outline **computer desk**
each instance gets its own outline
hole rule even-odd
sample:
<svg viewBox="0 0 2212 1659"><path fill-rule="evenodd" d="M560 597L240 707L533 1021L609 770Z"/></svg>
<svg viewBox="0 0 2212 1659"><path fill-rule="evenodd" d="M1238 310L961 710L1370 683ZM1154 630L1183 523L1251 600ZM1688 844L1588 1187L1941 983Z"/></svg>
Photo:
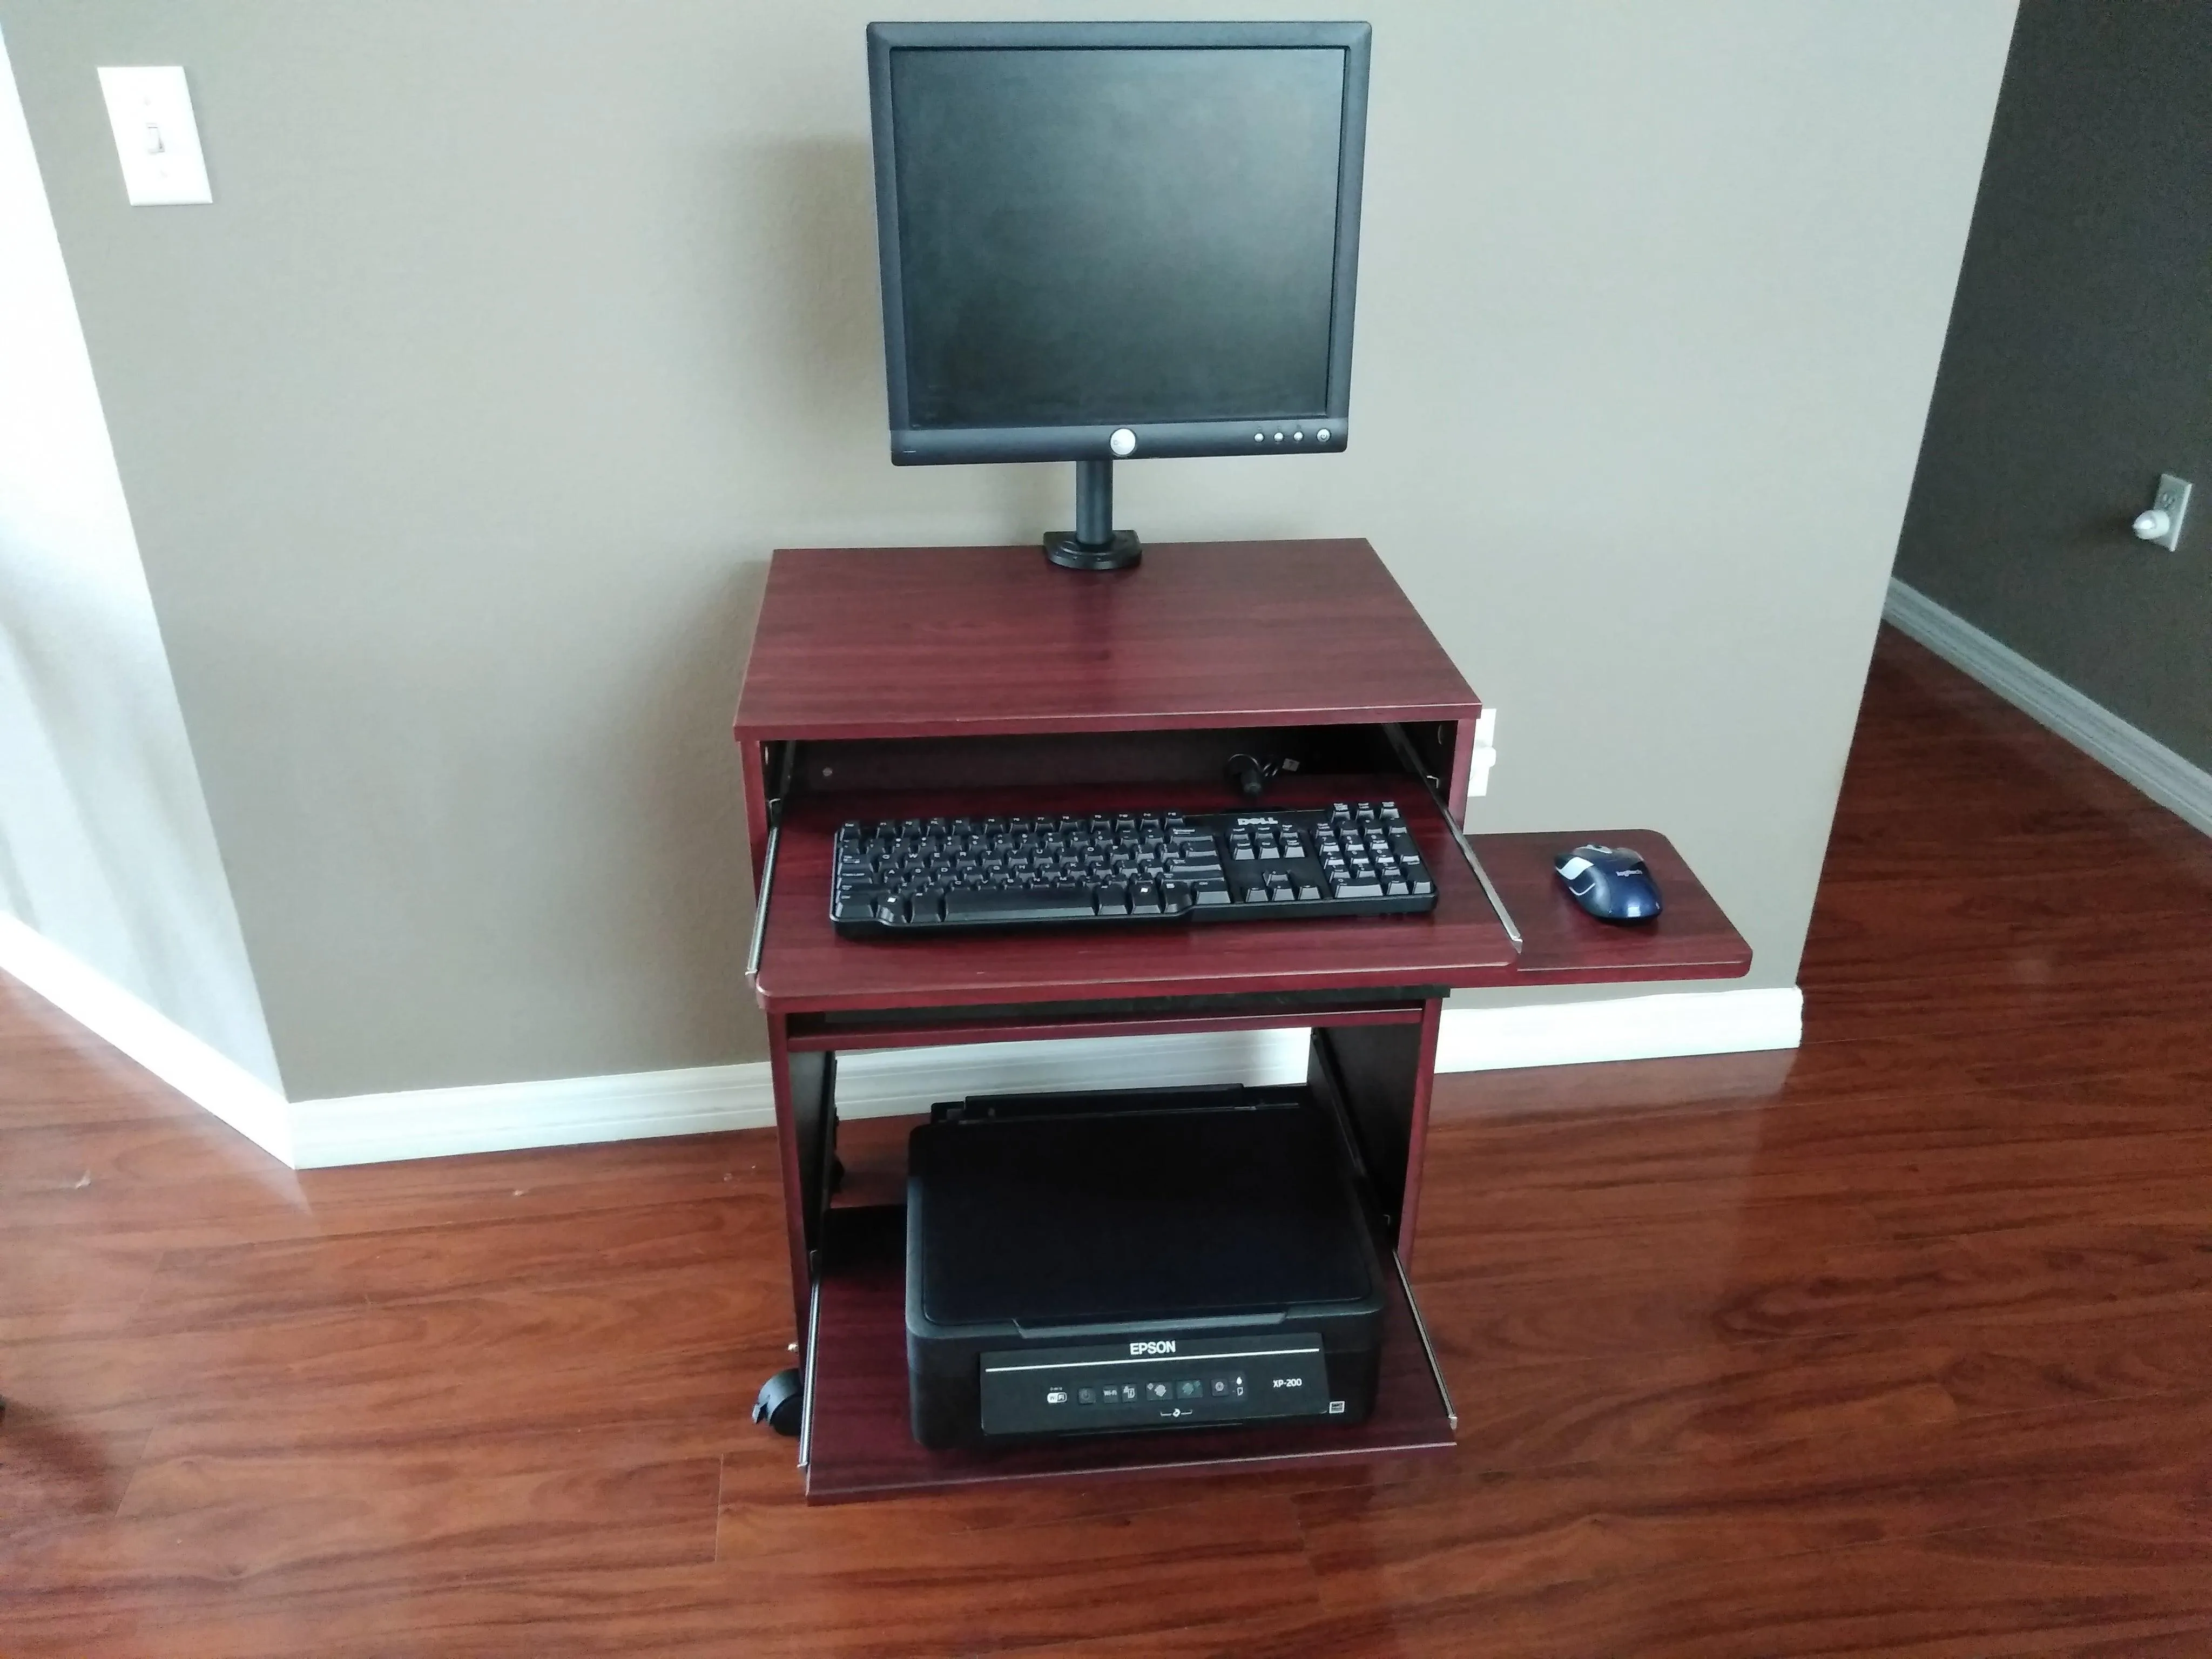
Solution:
<svg viewBox="0 0 2212 1659"><path fill-rule="evenodd" d="M1370 1419L1107 1437L972 1452L929 1452L910 1437L905 1369L902 1211L836 1200L836 1054L862 1050L1002 1041L1296 1028L1310 1030L1309 1084L1344 1109L1401 1265L1415 1257L1424 1146L1443 1000L1457 988L1735 977L1748 970L1751 950L1663 836L1642 829L1468 837L1525 939L1516 952L1439 811L1385 732L1395 724L1456 819L1462 819L1480 702L1364 540L1159 544L1126 572L1069 573L1027 547L781 550L774 556L736 716L758 908L750 975L768 1030L805 1411L799 1451L810 1499L853 1498L994 1480L1390 1455L1449 1448L1456 1420L1404 1273L1389 1289L1381 1387ZM828 917L833 833L842 821L1237 805L1224 766L1237 751L1302 761L1269 785L1267 806L1394 799L1405 813L1438 887L1435 911L1419 917L1093 927L857 941L837 936ZM1613 927L1584 916L1551 875L1556 852L1585 840L1628 842L1647 855L1667 903L1653 925Z"/></svg>

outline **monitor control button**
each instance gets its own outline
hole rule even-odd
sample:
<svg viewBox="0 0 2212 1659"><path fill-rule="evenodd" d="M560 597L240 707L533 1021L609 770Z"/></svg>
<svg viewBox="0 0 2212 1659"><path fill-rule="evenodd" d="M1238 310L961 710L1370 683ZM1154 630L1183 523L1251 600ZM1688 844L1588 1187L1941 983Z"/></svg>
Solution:
<svg viewBox="0 0 2212 1659"><path fill-rule="evenodd" d="M1273 434L1273 441L1277 442L1282 441L1284 438L1284 433L1279 430Z"/></svg>
<svg viewBox="0 0 2212 1659"><path fill-rule="evenodd" d="M1125 428L1116 429L1110 435L1108 445L1114 454L1120 457L1126 457L1132 453L1137 447L1137 438L1133 430Z"/></svg>
<svg viewBox="0 0 2212 1659"><path fill-rule="evenodd" d="M1318 441L1325 443L1330 440L1331 434L1329 428L1318 428L1316 435Z"/></svg>
<svg viewBox="0 0 2212 1659"><path fill-rule="evenodd" d="M1303 441L1304 437L1303 429L1293 430L1292 436L1293 441Z"/></svg>

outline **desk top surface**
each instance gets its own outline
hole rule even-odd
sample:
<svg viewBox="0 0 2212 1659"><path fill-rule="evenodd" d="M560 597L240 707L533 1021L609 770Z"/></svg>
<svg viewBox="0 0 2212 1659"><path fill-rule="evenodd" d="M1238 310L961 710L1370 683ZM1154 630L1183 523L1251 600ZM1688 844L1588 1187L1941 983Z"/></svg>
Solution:
<svg viewBox="0 0 2212 1659"><path fill-rule="evenodd" d="M1368 543L1359 540L1169 544L1148 548L1139 567L1106 574L1053 568L1036 547L781 550L775 553L735 720L739 739L877 738L1474 718L1480 703Z"/></svg>

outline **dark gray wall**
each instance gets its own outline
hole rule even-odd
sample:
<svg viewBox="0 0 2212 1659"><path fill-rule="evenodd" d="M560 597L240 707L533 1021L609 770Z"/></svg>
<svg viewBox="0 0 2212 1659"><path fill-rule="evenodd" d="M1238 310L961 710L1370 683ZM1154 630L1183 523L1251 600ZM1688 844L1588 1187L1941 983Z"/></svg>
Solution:
<svg viewBox="0 0 2212 1659"><path fill-rule="evenodd" d="M1030 540L1068 509L1067 467L893 469L885 453L861 27L877 14L1035 15L1038 5L680 0L0 0L192 743L287 1086L294 1097L698 1065L762 1052L739 974L750 909L728 722L766 553L777 545ZM1389 2L1365 9L1376 28L1352 453L1295 463L1152 461L1116 479L1123 518L1149 537L1367 535L1500 719L1500 763L1476 823L1498 830L1646 822L1669 831L1753 940L1759 986L1792 983L1931 386L2011 19L2011 0ZM213 177L212 208L127 209L93 72L101 64L175 64L189 74ZM1240 0L1210 12L1337 15L1340 4Z"/></svg>
<svg viewBox="0 0 2212 1659"><path fill-rule="evenodd" d="M1899 576L2200 766L2212 767L2212 6L2193 0L2025 0L2014 36L1964 267L1896 568ZM2178 553L2146 546L2129 532L2163 471L2191 478L2197 493Z"/></svg>

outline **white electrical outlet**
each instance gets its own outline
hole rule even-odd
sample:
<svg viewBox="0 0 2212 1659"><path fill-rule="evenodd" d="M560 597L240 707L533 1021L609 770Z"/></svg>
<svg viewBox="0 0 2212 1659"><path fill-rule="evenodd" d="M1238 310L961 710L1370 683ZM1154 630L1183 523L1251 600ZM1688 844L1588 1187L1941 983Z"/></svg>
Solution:
<svg viewBox="0 0 2212 1659"><path fill-rule="evenodd" d="M133 205L204 204L213 201L204 159L182 67L103 67L97 70L130 202Z"/></svg>
<svg viewBox="0 0 2212 1659"><path fill-rule="evenodd" d="M1486 706L1478 717L1470 757L1468 793L1472 798L1486 794L1489 775L1498 759L1495 744L1497 710Z"/></svg>
<svg viewBox="0 0 2212 1659"><path fill-rule="evenodd" d="M2153 506L2137 517L2131 526L2138 538L2172 551L2177 550L2191 494L2191 482L2168 474L2161 476Z"/></svg>

